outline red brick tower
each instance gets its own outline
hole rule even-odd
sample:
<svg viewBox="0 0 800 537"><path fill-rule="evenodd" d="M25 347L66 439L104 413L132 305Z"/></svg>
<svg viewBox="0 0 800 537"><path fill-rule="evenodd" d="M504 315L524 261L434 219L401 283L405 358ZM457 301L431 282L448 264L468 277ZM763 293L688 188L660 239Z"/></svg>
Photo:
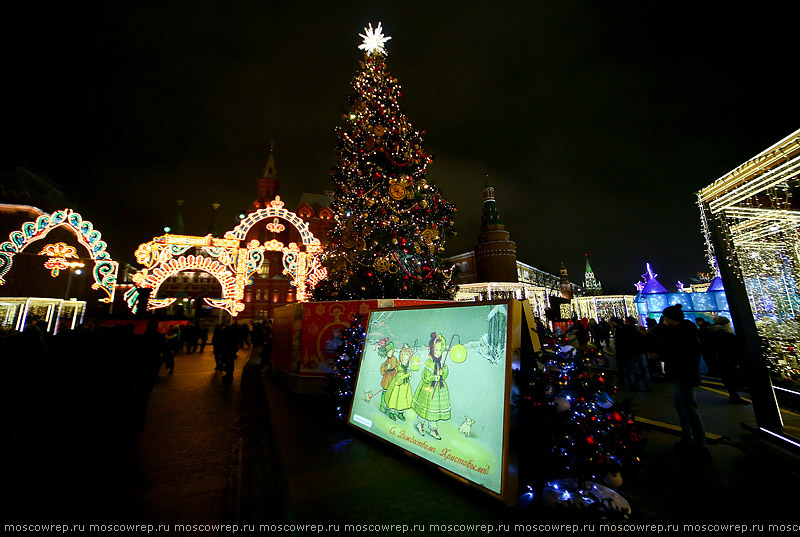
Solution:
<svg viewBox="0 0 800 537"><path fill-rule="evenodd" d="M516 244L510 240L510 233L507 232L497 210L494 189L487 178L484 190L484 203L478 244L475 248L475 260L477 276L477 280L483 282L518 282L516 263Z"/></svg>

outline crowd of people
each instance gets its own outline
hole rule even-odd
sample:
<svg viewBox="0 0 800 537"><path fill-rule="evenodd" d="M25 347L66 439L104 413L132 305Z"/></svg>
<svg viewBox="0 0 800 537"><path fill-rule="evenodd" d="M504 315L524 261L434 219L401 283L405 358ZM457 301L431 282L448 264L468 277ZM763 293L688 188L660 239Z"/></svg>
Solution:
<svg viewBox="0 0 800 537"><path fill-rule="evenodd" d="M680 453L702 462L710 461L710 453L706 447L706 434L698 408L694 389L701 384L701 362L706 364L706 376L719 378L727 390L730 404L751 404L738 393L747 385L742 370L744 359L742 343L734 332L729 319L723 316L714 316L712 321L699 315L693 321L686 318L681 306L677 304L664 309L659 321L647 317L645 326L640 326L635 317L601 319L600 321L573 318L566 337L572 338L578 347L584 348L591 344L598 349L609 351L616 359L617 383L620 390L652 392L653 379L661 378L673 384L673 401L681 426L681 440L675 444ZM537 317L537 331L542 342L554 341L553 335Z"/></svg>

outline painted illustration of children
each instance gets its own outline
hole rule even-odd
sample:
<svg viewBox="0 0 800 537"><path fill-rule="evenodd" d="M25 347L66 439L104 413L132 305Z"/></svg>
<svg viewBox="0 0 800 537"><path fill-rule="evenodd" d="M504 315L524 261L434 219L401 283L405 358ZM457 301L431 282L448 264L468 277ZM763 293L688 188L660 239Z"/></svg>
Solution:
<svg viewBox="0 0 800 537"><path fill-rule="evenodd" d="M382 376L381 385L382 390L381 397L380 410L388 415L389 411L386 405L386 391L391 381L396 376L398 361L394 354L394 345L391 341L387 341L380 347L379 352L385 359L380 368L380 372Z"/></svg>
<svg viewBox="0 0 800 537"><path fill-rule="evenodd" d="M451 419L450 396L445 380L450 372L443 355L447 345L444 336L433 332L429 344L429 358L426 362L422 371L422 377L413 398L412 407L418 416L416 426L417 430L424 436L426 422L428 433L435 439L441 439L438 429L438 421Z"/></svg>
<svg viewBox="0 0 800 537"><path fill-rule="evenodd" d="M389 411L388 415L393 420L399 419L405 421L404 411L412 406L412 394L410 382L411 372L411 359L413 352L411 348L406 344L402 348L399 354L399 363L396 369L396 373L390 382L385 392L385 401Z"/></svg>

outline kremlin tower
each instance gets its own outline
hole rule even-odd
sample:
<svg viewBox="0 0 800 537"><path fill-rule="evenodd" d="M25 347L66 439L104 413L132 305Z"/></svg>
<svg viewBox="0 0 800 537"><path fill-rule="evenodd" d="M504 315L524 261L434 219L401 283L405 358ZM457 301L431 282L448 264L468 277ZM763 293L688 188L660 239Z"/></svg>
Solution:
<svg viewBox="0 0 800 537"><path fill-rule="evenodd" d="M510 240L510 233L507 232L497 210L494 189L487 178L486 185L484 189L484 202L481 223L481 232L478 238L478 244L474 250L477 280L483 282L518 282L516 251L516 244Z"/></svg>
<svg viewBox="0 0 800 537"><path fill-rule="evenodd" d="M588 253L585 254L586 260L584 282L584 290L586 295L596 296L602 294L602 286L600 281L596 279L589 262Z"/></svg>

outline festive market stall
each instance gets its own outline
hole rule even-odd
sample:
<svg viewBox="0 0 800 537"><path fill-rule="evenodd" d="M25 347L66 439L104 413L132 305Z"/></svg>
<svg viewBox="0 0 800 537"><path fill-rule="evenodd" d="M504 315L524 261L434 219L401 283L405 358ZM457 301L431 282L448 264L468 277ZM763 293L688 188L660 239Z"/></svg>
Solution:
<svg viewBox="0 0 800 537"><path fill-rule="evenodd" d="M444 301L433 301L402 299L375 299L332 302L310 302L293 304L276 309L272 330L273 337L271 359L274 374L287 386L298 393L322 393L324 389L324 379L333 373L331 366L335 358L340 354L343 343L343 334L356 314L366 315L373 309L381 308L402 307L425 304L436 304Z"/></svg>

